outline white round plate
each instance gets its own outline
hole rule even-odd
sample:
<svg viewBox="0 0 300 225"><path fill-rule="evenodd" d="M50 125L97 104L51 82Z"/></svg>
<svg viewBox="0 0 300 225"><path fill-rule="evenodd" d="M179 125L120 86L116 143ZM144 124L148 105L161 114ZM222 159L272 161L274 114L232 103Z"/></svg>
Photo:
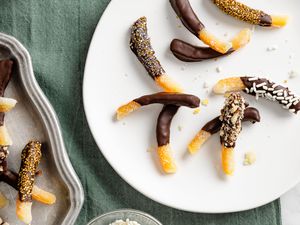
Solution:
<svg viewBox="0 0 300 225"><path fill-rule="evenodd" d="M168 206L188 211L197 212L219 213L245 210L265 204L279 197L297 183L300 179L300 150L298 145L300 126L299 116L290 113L275 103L264 100L257 101L251 96L245 96L250 105L259 108L263 120L258 124L245 124L236 147L236 171L233 177L224 177L220 167L220 146L218 134L211 138L196 155L192 156L187 153L187 144L205 123L219 114L224 102L223 96L214 96L211 92L211 88L218 80L229 76L252 75L268 77L277 82L285 82L294 91L300 93L300 76L289 80L289 71L299 71L300 49L299 41L300 33L300 23L299 16L300 0L291 0L284 4L282 0L242 1L268 12L290 15L290 20L287 26L281 29L255 27L226 15L208 0L190 0L193 8L210 31L223 39L229 39L241 29L247 27L254 30L251 42L244 48L228 57L197 63L184 63L176 59L169 50L169 44L173 38L180 38L195 44L201 44L181 23L166 0L112 0L97 27L89 51L86 64L83 89L85 111L93 135L104 156L121 177L137 190L152 199ZM187 92L197 95L202 99L209 98L208 107L202 106L200 114L194 115L192 109L181 107L173 121L171 131L171 143L179 171L173 175L162 174L157 163L155 148L156 144L155 134L156 120L162 105L153 105L145 107L118 122L114 120L116 109L121 105L143 95L161 91L150 78L129 47L130 26L141 16L147 16L149 33L158 57L168 74L181 83ZM243 155L249 151L254 151L258 158L253 166L243 166ZM202 88L204 81L211 86L207 89ZM215 71L218 66L222 71ZM267 48L275 49L267 52Z"/></svg>

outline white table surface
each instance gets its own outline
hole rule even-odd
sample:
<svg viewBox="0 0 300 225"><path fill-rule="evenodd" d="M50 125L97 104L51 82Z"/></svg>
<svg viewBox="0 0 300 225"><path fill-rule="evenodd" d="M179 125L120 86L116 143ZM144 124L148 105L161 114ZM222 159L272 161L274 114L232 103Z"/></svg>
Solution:
<svg viewBox="0 0 300 225"><path fill-rule="evenodd" d="M281 202L282 220L282 224L285 225L299 225L300 223L300 184L297 185L297 186L285 194L281 197Z"/></svg>

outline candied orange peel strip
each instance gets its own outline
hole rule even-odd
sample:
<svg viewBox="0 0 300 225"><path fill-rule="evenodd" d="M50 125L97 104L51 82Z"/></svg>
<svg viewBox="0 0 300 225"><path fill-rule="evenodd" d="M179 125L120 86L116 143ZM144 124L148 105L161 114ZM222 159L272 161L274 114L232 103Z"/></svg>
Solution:
<svg viewBox="0 0 300 225"><path fill-rule="evenodd" d="M234 156L234 148L228 148L223 145L222 146L222 154L221 152L222 159L222 168L225 174L228 175L233 175L235 167Z"/></svg>
<svg viewBox="0 0 300 225"><path fill-rule="evenodd" d="M159 158L159 161L164 172L169 174L174 173L175 173L177 169L173 158L171 152L170 146L168 143L167 145L161 146L159 146L157 150Z"/></svg>
<svg viewBox="0 0 300 225"><path fill-rule="evenodd" d="M286 25L288 21L288 16L281 16L271 15L272 21L272 26L277 27L282 27Z"/></svg>
<svg viewBox="0 0 300 225"><path fill-rule="evenodd" d="M30 224L32 220L32 214L31 212L32 202L24 202L20 201L19 197L17 195L16 204L16 214L19 219L26 224Z"/></svg>
<svg viewBox="0 0 300 225"><path fill-rule="evenodd" d="M219 81L218 82L214 87L213 90L215 94L224 94L228 92L242 91L243 90L246 88L244 84L240 78L241 77L233 77L229 78L223 79Z"/></svg>
<svg viewBox="0 0 300 225"><path fill-rule="evenodd" d="M224 54L229 51L232 47L232 44L229 42L225 42L220 40L210 33L204 28L199 33L199 39L200 39L206 44L216 51L220 52L220 53Z"/></svg>
<svg viewBox="0 0 300 225"><path fill-rule="evenodd" d="M191 154L195 154L208 139L210 138L211 134L209 132L202 130L201 129L190 143L189 142L188 149Z"/></svg>
<svg viewBox="0 0 300 225"><path fill-rule="evenodd" d="M164 91L169 92L181 93L183 92L183 88L169 76L167 74L163 74L163 75L156 77L155 80L159 87L160 86Z"/></svg>
<svg viewBox="0 0 300 225"><path fill-rule="evenodd" d="M247 28L242 30L231 40L232 46L232 48L235 50L237 50L243 47L248 44L251 38L251 30Z"/></svg>
<svg viewBox="0 0 300 225"><path fill-rule="evenodd" d="M44 204L51 205L55 203L56 201L56 197L55 195L40 188L35 185L33 187L32 194L32 198L37 201Z"/></svg>
<svg viewBox="0 0 300 225"><path fill-rule="evenodd" d="M9 146L13 144L11 143L13 143L8 131L6 126L5 124L2 126L0 126L0 146Z"/></svg>
<svg viewBox="0 0 300 225"><path fill-rule="evenodd" d="M8 203L8 201L6 197L0 192L0 208L4 208Z"/></svg>
<svg viewBox="0 0 300 225"><path fill-rule="evenodd" d="M120 120L127 116L129 114L135 111L141 107L142 106L138 103L134 101L132 101L122 106L117 109L117 120Z"/></svg>
<svg viewBox="0 0 300 225"><path fill-rule="evenodd" d="M0 112L8 112L15 107L15 106L17 102L15 99L10 98L0 97Z"/></svg>

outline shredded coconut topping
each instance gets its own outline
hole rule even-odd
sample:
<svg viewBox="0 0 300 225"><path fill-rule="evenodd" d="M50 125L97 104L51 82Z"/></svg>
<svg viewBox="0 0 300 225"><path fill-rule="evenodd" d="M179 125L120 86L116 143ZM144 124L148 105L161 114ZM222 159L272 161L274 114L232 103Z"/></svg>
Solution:
<svg viewBox="0 0 300 225"><path fill-rule="evenodd" d="M135 221L131 221L128 219L125 220L127 221L120 220L116 220L115 222L108 224L111 225L141 225L139 223Z"/></svg>
<svg viewBox="0 0 300 225"><path fill-rule="evenodd" d="M260 97L262 97L272 101L277 101L281 104L284 109L288 109L289 111L293 113L297 113L298 109L298 108L294 107L299 103L300 103L300 97L291 92L288 88L284 87L269 80L261 78L253 77L248 77L246 83L245 83L247 87L243 90L247 93L256 96L256 100Z"/></svg>

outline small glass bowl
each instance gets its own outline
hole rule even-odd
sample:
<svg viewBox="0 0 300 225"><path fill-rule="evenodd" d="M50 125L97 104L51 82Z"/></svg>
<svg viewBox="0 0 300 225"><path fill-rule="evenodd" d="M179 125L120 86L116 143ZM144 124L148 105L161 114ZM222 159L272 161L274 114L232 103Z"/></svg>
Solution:
<svg viewBox="0 0 300 225"><path fill-rule="evenodd" d="M121 220L126 221L126 219L128 219L132 221L135 221L141 225L162 225L159 221L150 215L145 213L141 211L129 209L120 209L122 210L118 210L103 214L91 220L87 225L108 225L116 221L117 220Z"/></svg>

